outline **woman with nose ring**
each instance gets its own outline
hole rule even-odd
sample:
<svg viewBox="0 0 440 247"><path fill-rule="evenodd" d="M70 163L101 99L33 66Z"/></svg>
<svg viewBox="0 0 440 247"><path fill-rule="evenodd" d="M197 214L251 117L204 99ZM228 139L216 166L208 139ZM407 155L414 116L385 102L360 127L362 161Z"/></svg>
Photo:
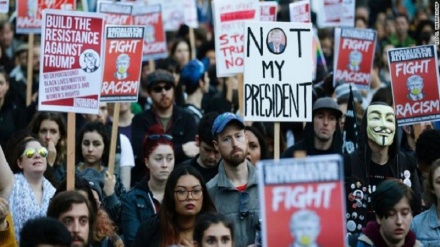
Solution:
<svg viewBox="0 0 440 247"><path fill-rule="evenodd" d="M143 150L144 162L147 168L148 172L140 182L135 185L133 189L128 192L122 199L122 229L124 233L125 246L131 246L137 231L141 223L149 217L157 214L161 205L164 195L166 182L175 165L173 137L165 133L161 125L154 125L148 130L143 142Z"/></svg>

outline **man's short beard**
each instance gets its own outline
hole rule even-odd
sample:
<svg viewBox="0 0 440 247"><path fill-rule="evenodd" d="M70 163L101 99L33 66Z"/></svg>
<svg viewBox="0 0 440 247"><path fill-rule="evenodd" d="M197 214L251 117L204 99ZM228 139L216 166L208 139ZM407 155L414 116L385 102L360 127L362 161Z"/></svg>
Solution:
<svg viewBox="0 0 440 247"><path fill-rule="evenodd" d="M234 167L236 167L243 163L246 159L246 155L244 155L248 152L243 152L243 154L235 155L231 155L223 158L228 164Z"/></svg>

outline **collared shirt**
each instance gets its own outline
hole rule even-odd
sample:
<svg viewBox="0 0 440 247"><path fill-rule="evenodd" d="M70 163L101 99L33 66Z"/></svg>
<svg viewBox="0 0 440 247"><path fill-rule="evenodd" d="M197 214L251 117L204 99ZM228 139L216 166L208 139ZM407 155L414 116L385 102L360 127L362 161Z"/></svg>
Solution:
<svg viewBox="0 0 440 247"><path fill-rule="evenodd" d="M436 246L440 246L440 223L438 219L437 209L435 205L432 205L429 209L421 213L414 218L411 224L411 230L416 234L416 239L420 241L425 247L429 246L433 247Z"/></svg>

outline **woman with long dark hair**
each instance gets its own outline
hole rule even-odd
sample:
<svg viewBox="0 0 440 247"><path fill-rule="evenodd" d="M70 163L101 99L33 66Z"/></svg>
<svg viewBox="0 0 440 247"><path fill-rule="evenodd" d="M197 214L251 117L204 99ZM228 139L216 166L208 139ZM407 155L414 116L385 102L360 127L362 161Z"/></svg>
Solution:
<svg viewBox="0 0 440 247"><path fill-rule="evenodd" d="M159 214L149 218L143 222L138 231L133 246L154 247L165 247L173 245L193 246L193 237L195 222L198 215L203 213L216 212L216 209L210 197L206 186L200 173L193 166L180 166L173 170L168 179L166 184L164 197Z"/></svg>

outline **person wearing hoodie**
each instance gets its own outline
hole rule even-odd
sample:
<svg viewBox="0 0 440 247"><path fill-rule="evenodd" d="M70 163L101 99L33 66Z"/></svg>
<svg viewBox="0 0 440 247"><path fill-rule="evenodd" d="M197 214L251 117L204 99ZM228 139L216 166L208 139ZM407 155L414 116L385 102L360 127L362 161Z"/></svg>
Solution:
<svg viewBox="0 0 440 247"><path fill-rule="evenodd" d="M392 107L382 102L372 102L365 111L360 128L360 133L358 137L358 149L351 153L344 156L347 212L346 217L348 233L359 233L368 221L375 220L376 217L373 211L371 200L371 195L382 181L389 179L396 179L401 181L415 192L416 198L416 206L414 207L413 214L421 211L421 186L416 172L417 164L415 158L410 155L406 155L398 149L399 145L396 134L397 124L394 111Z"/></svg>
<svg viewBox="0 0 440 247"><path fill-rule="evenodd" d="M313 107L313 111L312 122L307 123L304 130L304 134L305 138L303 140L299 141L292 146L288 148L282 153L281 158L293 158L296 151L305 151L308 156L314 155L335 154L342 154L342 139L341 130L338 125L342 115L342 113L335 100L329 97L323 97L316 100ZM308 138L312 136L315 138Z"/></svg>
<svg viewBox="0 0 440 247"><path fill-rule="evenodd" d="M372 195L372 206L375 212L375 220L368 222L367 226L362 231L362 233L357 240L357 245L351 245L358 247L375 247L384 246L419 247L423 246L421 242L417 240L415 233L410 230L411 223L413 219L413 214L417 203L417 199L414 191L404 184L396 180L386 180L380 184Z"/></svg>

